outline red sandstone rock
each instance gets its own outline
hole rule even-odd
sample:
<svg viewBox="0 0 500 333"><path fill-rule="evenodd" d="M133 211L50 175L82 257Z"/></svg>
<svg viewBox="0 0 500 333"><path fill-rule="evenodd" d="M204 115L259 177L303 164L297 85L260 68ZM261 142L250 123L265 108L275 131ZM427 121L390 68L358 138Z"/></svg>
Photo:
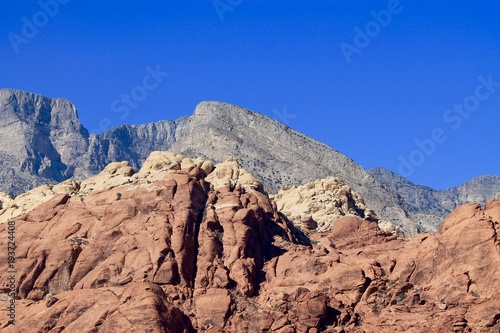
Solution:
<svg viewBox="0 0 500 333"><path fill-rule="evenodd" d="M132 283L123 287L105 287L97 289L78 289L57 294L57 300L52 304L40 301L21 300L18 305L17 324L7 326L2 322L2 332L121 332L156 332L160 333L172 332L185 333L189 332L191 325L188 318L179 310L166 302L167 297L159 286L149 283Z"/></svg>
<svg viewBox="0 0 500 333"><path fill-rule="evenodd" d="M204 179L206 172L193 165L189 169L168 171L160 180L119 185L83 196L57 195L16 220L17 326L8 325L6 316L0 317L0 330L7 332L192 332L368 332L500 332L500 200L488 202L484 209L474 204L462 206L449 215L436 235L420 234L406 242L378 229L376 223L353 216L346 216L332 222L330 231L305 235L294 229L259 186L240 186L239 181L214 181L216 188ZM0 303L8 304L7 258L0 255ZM0 248L7 248L7 224L0 224ZM237 173L226 170L220 175L245 174L239 165Z"/></svg>

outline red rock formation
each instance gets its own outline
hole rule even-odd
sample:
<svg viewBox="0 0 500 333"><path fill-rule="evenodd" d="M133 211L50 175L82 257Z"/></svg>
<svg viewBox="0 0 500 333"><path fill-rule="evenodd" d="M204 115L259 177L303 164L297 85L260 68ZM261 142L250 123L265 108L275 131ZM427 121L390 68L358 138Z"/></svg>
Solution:
<svg viewBox="0 0 500 333"><path fill-rule="evenodd" d="M158 285L150 283L133 283L118 287L105 287L93 289L77 289L60 293L55 296L48 296L42 301L28 300L24 299L20 301L16 326L12 325L2 328L2 332L152 332L157 333L171 332L186 333L192 330L189 320L181 311L168 303L168 297Z"/></svg>
<svg viewBox="0 0 500 333"><path fill-rule="evenodd" d="M379 229L376 223L352 215L333 221L330 231L305 235L293 228L254 179L238 171L238 180L209 182L215 177L195 166L186 169L169 171L155 181L123 182L85 196L59 194L16 219L17 323L9 326L6 314L0 317L0 331L5 332L202 332L439 332L500 332L500 200L488 202L485 208L472 204L460 207L449 216L435 235L420 234L407 242ZM4 309L8 301L7 258L0 255L0 304ZM7 224L0 224L0 248L7 249ZM240 167L231 159L231 169Z"/></svg>

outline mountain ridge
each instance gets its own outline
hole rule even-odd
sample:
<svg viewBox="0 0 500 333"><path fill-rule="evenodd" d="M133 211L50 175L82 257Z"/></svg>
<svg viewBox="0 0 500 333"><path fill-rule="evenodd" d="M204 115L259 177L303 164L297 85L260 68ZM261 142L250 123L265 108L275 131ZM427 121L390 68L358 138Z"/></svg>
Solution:
<svg viewBox="0 0 500 333"><path fill-rule="evenodd" d="M484 202L500 196L500 177L495 175L483 175L475 177L458 186L442 190L436 190L428 186L421 185L417 185L389 170L382 168L373 168L368 171L384 184L393 189L401 195L406 202L418 204L411 207L414 209L424 209L446 216L454 209L463 204L469 202Z"/></svg>
<svg viewBox="0 0 500 333"><path fill-rule="evenodd" d="M439 200L432 201L430 205L419 205L417 198L397 192L401 189L390 182L382 181L347 156L319 141L311 138L265 115L227 103L208 101L199 103L191 116L185 116L175 120L166 120L140 125L121 125L100 134L90 134L79 121L76 107L64 98L52 99L44 96L11 89L0 89L0 136L17 143L17 150L10 147L0 147L1 162L5 166L0 171L0 190L16 194L46 183L55 183L70 178L83 179L98 173L111 162L128 161L135 170L139 169L151 151L172 151L190 157L199 156L220 163L230 156L235 156L246 169L260 178L267 191L275 193L284 186L299 185L330 176L339 177L365 198L366 202L382 218L412 234L424 231L435 232L448 209L438 210ZM45 114L38 123L31 120L39 118L14 119L11 114L16 110L34 115ZM475 197L491 199L488 195L466 195L465 189L459 199L463 201ZM457 204L456 199L449 207ZM11 117L3 117L4 113Z"/></svg>

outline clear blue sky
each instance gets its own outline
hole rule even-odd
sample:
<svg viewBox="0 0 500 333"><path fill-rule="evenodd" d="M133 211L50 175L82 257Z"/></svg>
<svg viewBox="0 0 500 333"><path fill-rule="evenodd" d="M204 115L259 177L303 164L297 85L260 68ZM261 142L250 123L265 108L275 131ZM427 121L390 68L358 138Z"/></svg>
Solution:
<svg viewBox="0 0 500 333"><path fill-rule="evenodd" d="M325 143L347 155L366 168L380 166L402 173L414 182L440 189L458 185L470 178L484 174L500 174L500 82L500 54L500 4L496 1L251 1L230 0L204 1L103 1L44 0L39 1L4 1L0 6L0 87L20 89L55 97L65 97L77 105L83 125L91 131L99 131L103 120L107 127L124 123L136 124L189 115L201 100L214 100L233 103L284 121L291 127ZM125 104L121 95L133 93L136 99ZM158 68L162 73L157 82L148 73ZM401 157L408 161L406 167L401 167ZM423 142L421 149L414 140Z"/></svg>

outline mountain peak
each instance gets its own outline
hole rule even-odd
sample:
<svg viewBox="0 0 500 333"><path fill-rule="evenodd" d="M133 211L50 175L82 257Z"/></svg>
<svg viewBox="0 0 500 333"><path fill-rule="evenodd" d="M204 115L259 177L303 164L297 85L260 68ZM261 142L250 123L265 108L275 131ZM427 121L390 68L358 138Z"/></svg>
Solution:
<svg viewBox="0 0 500 333"><path fill-rule="evenodd" d="M193 116L202 116L211 115L219 112L219 110L234 110L235 108L239 108L238 106L227 103L216 101L201 101L196 107L194 111Z"/></svg>
<svg viewBox="0 0 500 333"><path fill-rule="evenodd" d="M500 184L500 176L492 175L480 175L482 176L475 177L469 180L462 185L471 184L483 184L491 186L491 184Z"/></svg>
<svg viewBox="0 0 500 333"><path fill-rule="evenodd" d="M263 114L240 106L229 103L216 101L203 101L197 105L193 115L195 118L199 117L203 119L211 119L219 121L223 123L228 122L240 121L250 126L255 125L255 121L261 124L269 122L281 128L287 128L287 126Z"/></svg>
<svg viewBox="0 0 500 333"><path fill-rule="evenodd" d="M41 95L13 89L0 89L0 141L4 143L0 148L0 154L3 160L8 162L0 172L0 181L2 185L2 189L14 194L21 192L15 187L22 186L31 185L28 189L37 185L62 181L73 175L73 170L69 165L82 154L86 147L85 141L88 136L87 132L80 123L75 106L67 100L60 98L54 99Z"/></svg>
<svg viewBox="0 0 500 333"><path fill-rule="evenodd" d="M39 94L8 88L4 88L0 90L0 112L3 113L3 118L6 118L6 112L17 116L21 121L39 123L46 123L55 117L53 122L58 124L62 121L67 120L80 125L76 106L66 99L62 98L52 98Z"/></svg>

